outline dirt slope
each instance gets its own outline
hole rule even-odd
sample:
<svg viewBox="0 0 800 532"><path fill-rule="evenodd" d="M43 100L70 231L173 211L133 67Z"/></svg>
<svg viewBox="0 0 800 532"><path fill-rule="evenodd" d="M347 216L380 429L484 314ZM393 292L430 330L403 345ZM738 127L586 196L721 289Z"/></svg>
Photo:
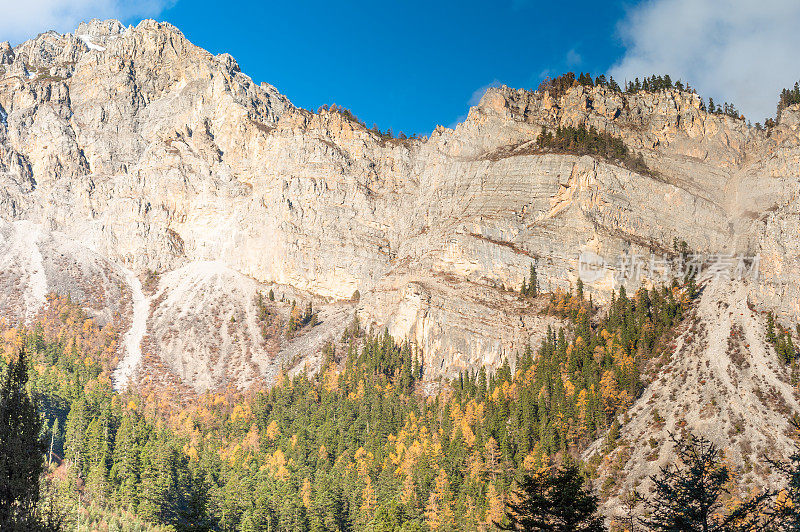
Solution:
<svg viewBox="0 0 800 532"><path fill-rule="evenodd" d="M763 459L787 456L791 448L789 416L800 411L797 388L792 386L788 367L779 360L773 348L765 339L765 315L751 308L748 301L748 287L745 282L707 279L701 284L702 294L692 312L685 320L666 364L656 370L654 379L624 417L616 450L601 460L597 485L606 500L607 515L622 512L619 496L633 489L647 494L650 484L649 476L676 458L668 435L689 431L710 439L723 449L739 480L755 486L762 486L772 479ZM587 459L604 454L605 440L598 440L583 455Z"/></svg>

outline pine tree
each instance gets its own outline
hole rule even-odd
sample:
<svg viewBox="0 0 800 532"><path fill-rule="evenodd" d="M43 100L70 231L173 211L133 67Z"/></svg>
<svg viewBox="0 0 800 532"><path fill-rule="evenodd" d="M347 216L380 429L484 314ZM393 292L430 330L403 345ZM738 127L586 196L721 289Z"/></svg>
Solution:
<svg viewBox="0 0 800 532"><path fill-rule="evenodd" d="M47 463L49 467L55 450L55 443L59 437L60 431L60 427L58 418L56 417L53 421L52 425L50 428L50 442L47 455Z"/></svg>
<svg viewBox="0 0 800 532"><path fill-rule="evenodd" d="M776 342L775 327L774 317L771 311L767 315L766 340L770 343L774 344Z"/></svg>
<svg viewBox="0 0 800 532"><path fill-rule="evenodd" d="M672 436L680 463L662 467L660 474L651 477L654 486L652 498L644 501L649 514L639 521L647 530L669 532L694 531L711 532L732 530L736 526L743 530L752 530L757 526L761 507L770 494L766 493L747 500L731 512L724 513L721 496L727 492L726 485L731 477L728 467L722 463L721 451L710 441L691 434L680 440Z"/></svg>
<svg viewBox="0 0 800 532"><path fill-rule="evenodd" d="M182 532L204 532L217 529L213 520L208 514L210 500L208 483L200 470L190 470L183 464L181 468L178 485L177 499L174 506L174 516L172 521L176 529Z"/></svg>
<svg viewBox="0 0 800 532"><path fill-rule="evenodd" d="M137 512L146 519L158 522L168 522L174 517L172 505L174 501L176 490L176 453L169 443L160 438L158 434L152 434L150 438L142 448L141 455L141 482L138 494L140 502Z"/></svg>
<svg viewBox="0 0 800 532"><path fill-rule="evenodd" d="M26 354L24 348L19 350L17 358L11 361L3 376L0 392L0 530L8 531L25 530L34 530L38 528L37 507L39 500L39 480L43 470L44 463L43 459L47 446L41 435L43 423L37 409L37 402L25 388L28 379Z"/></svg>
<svg viewBox="0 0 800 532"><path fill-rule="evenodd" d="M538 289L538 281L536 268L534 264L530 264L530 270L528 288L528 294L534 297L538 295L539 290Z"/></svg>
<svg viewBox="0 0 800 532"><path fill-rule="evenodd" d="M65 438L65 456L78 473L82 474L85 461L85 439L84 437L88 423L89 414L87 411L85 398L81 397L72 404L66 421Z"/></svg>
<svg viewBox="0 0 800 532"><path fill-rule="evenodd" d="M305 532L310 530L310 525L306 509L296 492L292 493L287 493L282 496L279 511L279 525L278 530L290 530L298 532Z"/></svg>
<svg viewBox="0 0 800 532"><path fill-rule="evenodd" d="M776 530L780 532L800 532L800 445L795 444L794 453L785 461L769 461L773 468L783 475L785 482L785 487L779 492L773 513L776 520ZM800 433L800 421L796 419L791 421L796 431Z"/></svg>
<svg viewBox="0 0 800 532"><path fill-rule="evenodd" d="M425 521L431 531L448 530L453 528L454 515L452 509L452 496L450 490L450 484L446 473L442 468L436 478L434 488L429 496L428 503L425 509Z"/></svg>
<svg viewBox="0 0 800 532"><path fill-rule="evenodd" d="M353 530L352 521L349 514L348 500L344 495L340 485L336 484L324 486L324 489L316 489L318 500L314 506L318 514L317 519L317 528L339 532L349 532Z"/></svg>
<svg viewBox="0 0 800 532"><path fill-rule="evenodd" d="M496 480L497 475L501 472L500 465L501 453L497 441L492 437L489 438L484 446L485 450L485 466L486 472L490 474L492 480Z"/></svg>
<svg viewBox="0 0 800 532"><path fill-rule="evenodd" d="M313 311L313 306L311 301L309 301L306 307L302 320L303 325L310 323L314 314Z"/></svg>
<svg viewBox="0 0 800 532"><path fill-rule="evenodd" d="M500 530L511 531L594 532L600 532L605 530L602 517L597 514L598 498L587 489L576 465L568 464L551 475L544 471L525 476L510 501L506 505L506 514L504 523L494 523Z"/></svg>
<svg viewBox="0 0 800 532"><path fill-rule="evenodd" d="M486 503L487 507L486 516L486 525L491 526L496 522L502 521L505 514L505 506L502 494L497 489L494 483L489 483L486 493Z"/></svg>
<svg viewBox="0 0 800 532"><path fill-rule="evenodd" d="M117 432L113 455L113 464L111 474L112 481L118 486L118 501L126 508L134 507L138 502L137 488L139 481L140 464L139 459L139 442L137 437L136 422L132 414L123 415L121 423Z"/></svg>

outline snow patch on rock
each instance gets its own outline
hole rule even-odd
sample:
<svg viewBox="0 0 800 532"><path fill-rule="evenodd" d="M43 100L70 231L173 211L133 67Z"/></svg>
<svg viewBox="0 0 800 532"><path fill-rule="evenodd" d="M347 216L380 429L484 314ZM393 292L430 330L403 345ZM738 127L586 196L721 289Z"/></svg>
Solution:
<svg viewBox="0 0 800 532"><path fill-rule="evenodd" d="M78 35L78 38L86 45L89 50L93 50L102 52L106 50L105 46L101 46L94 43L89 35L83 34L85 35Z"/></svg>

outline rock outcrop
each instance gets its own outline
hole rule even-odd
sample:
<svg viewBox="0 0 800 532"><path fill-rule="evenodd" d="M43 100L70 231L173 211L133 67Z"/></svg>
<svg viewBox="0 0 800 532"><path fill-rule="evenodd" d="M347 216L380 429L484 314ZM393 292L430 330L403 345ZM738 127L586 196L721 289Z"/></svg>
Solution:
<svg viewBox="0 0 800 532"><path fill-rule="evenodd" d="M210 361L227 359L227 367L271 375L276 367L254 336L251 318L253 293L275 282L337 305L359 291L358 315L422 346L431 377L498 363L541 335L548 322L513 294L535 261L543 289L568 288L576 279L579 253L592 251L612 266L586 287L599 301L609 296L620 255L672 253L674 241L685 241L695 252L761 254L761 276L749 289L756 300L789 316L798 317L798 235L799 108L785 109L780 124L768 134L734 118L703 112L696 94L674 90L621 95L602 87L574 87L561 96L502 87L490 89L456 129L438 128L426 139L383 139L335 109L313 113L296 107L272 85L254 83L228 54L215 56L193 45L174 26L148 21L127 28L115 21L93 21L64 36L50 31L15 48L0 44L0 218L13 223L23 220L104 258L110 266L124 266L139 273L150 270L176 282L157 287L163 297L147 319L147 347L162 355L177 376L200 389L237 380ZM533 143L544 128L582 123L617 135L653 169L647 176L593 157L538 153ZM208 330L220 325L209 318L209 309L222 304L248 324L241 336L191 334L176 340L167 324L196 319ZM219 277L198 277L182 296L198 298L195 305L172 305L169 293L189 280L178 272L197 272L212 260ZM220 291L222 277L236 286Z"/></svg>

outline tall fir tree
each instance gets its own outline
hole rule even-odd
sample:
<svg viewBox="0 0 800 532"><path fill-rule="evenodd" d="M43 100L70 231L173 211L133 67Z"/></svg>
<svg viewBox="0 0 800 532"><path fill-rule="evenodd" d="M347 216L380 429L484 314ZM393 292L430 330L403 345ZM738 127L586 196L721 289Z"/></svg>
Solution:
<svg viewBox="0 0 800 532"><path fill-rule="evenodd" d="M598 499L585 485L584 480L575 464L568 464L553 474L543 471L525 476L514 493L514 497L507 504L506 513L504 522L495 524L500 530L520 532L546 531L557 532L601 532L605 530L602 517L598 513Z"/></svg>
<svg viewBox="0 0 800 532"><path fill-rule="evenodd" d="M726 511L721 497L728 492L727 486L731 476L730 469L723 463L720 449L707 439L690 434L682 439L672 438L677 454L679 463L662 467L660 474L651 477L653 484L653 496L645 501L647 515L639 521L646 530L661 532L725 532L733 530L762 530L761 523L765 503L771 493L765 493L748 499L731 511Z"/></svg>
<svg viewBox="0 0 800 532"><path fill-rule="evenodd" d="M37 512L37 505L39 501L39 481L44 467L44 454L48 447L42 436L43 422L37 408L37 400L25 389L28 379L26 354L23 347L15 359L12 359L4 374L0 391L0 531L35 530L40 528Z"/></svg>

